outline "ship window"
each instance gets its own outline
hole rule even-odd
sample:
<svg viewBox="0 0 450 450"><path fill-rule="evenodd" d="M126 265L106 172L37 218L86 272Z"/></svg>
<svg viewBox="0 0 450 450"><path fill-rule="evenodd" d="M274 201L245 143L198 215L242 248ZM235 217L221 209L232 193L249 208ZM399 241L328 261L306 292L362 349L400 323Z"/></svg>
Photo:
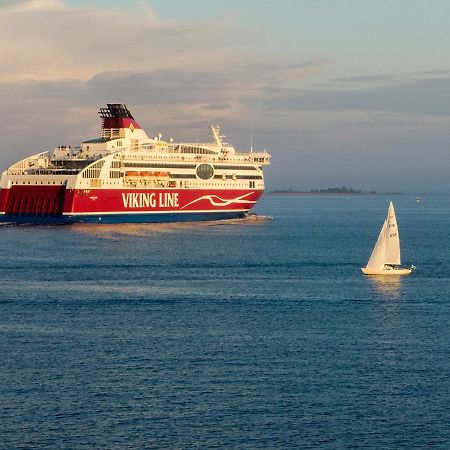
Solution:
<svg viewBox="0 0 450 450"><path fill-rule="evenodd" d="M197 166L196 173L199 178L205 180L207 180L213 177L214 173L214 169L212 165L208 164L199 164L201 165Z"/></svg>

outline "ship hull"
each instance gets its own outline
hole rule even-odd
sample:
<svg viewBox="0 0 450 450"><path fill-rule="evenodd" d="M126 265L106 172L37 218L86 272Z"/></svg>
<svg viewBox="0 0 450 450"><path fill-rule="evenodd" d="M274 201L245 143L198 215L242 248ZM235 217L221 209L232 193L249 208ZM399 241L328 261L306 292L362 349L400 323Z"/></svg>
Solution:
<svg viewBox="0 0 450 450"><path fill-rule="evenodd" d="M241 211L231 211L227 212L213 211L214 212L196 213L181 213L177 212L167 213L115 214L98 214L88 215L64 216L64 223L105 223L109 224L116 223L160 223L183 222L203 221L226 220L240 218L244 217L248 213Z"/></svg>
<svg viewBox="0 0 450 450"><path fill-rule="evenodd" d="M23 224L103 223L149 223L224 220L244 217L261 196L262 191L252 190L234 190L230 189L214 190L180 189L101 189L75 190L67 189L63 186L19 186L0 190L0 222Z"/></svg>
<svg viewBox="0 0 450 450"><path fill-rule="evenodd" d="M0 223L23 225L54 225L80 223L101 223L108 224L131 223L164 223L185 222L204 221L227 220L242 218L246 216L247 212L239 211L231 212L186 213L170 213L160 214L156 213L142 214L101 214L79 215L73 216L69 215L53 216L36 216L18 215L0 214Z"/></svg>
<svg viewBox="0 0 450 450"><path fill-rule="evenodd" d="M361 270L365 275L378 276L388 276L407 275L411 274L413 270L413 268L395 268L377 269L373 269L361 268Z"/></svg>

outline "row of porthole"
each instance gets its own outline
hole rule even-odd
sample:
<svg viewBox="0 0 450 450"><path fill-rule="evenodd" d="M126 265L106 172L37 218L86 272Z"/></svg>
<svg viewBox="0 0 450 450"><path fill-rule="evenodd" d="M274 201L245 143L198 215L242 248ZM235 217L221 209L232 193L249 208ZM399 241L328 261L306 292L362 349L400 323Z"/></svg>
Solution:
<svg viewBox="0 0 450 450"><path fill-rule="evenodd" d="M17 181L16 182L12 181L12 184L16 184L17 185L21 184L23 185L30 185L31 183L30 181L26 182L25 181L21 182ZM205 185L209 186L214 185L221 185L221 183L201 183L200 185L204 186ZM121 184L118 182L103 182L103 184ZM58 184L54 181L52 182L46 182L45 184L50 185L54 184L52 185ZM44 183L45 182L37 182L37 181L33 184L37 185L39 184L43 185ZM238 185L244 185L247 183L238 183ZM62 185L65 183L62 181L58 183ZM190 180L186 180L191 183L193 182Z"/></svg>
<svg viewBox="0 0 450 450"><path fill-rule="evenodd" d="M193 187L214 186L219 186L223 187L223 183L197 183L190 181L189 182L189 186ZM248 182L241 182L239 183L233 184L233 188L236 187L245 187L249 185Z"/></svg>
<svg viewBox="0 0 450 450"><path fill-rule="evenodd" d="M34 185L35 184L36 185L40 184L41 185L46 184L50 185L54 184L53 185L57 184L55 181L51 182L50 181L45 183L42 180L41 182L35 181ZM26 185L30 185L31 183L30 181L26 182L25 181L21 182L17 181L16 182L12 181L11 184L14 185L14 184L19 185L19 184ZM63 185L66 182L60 181L59 184Z"/></svg>

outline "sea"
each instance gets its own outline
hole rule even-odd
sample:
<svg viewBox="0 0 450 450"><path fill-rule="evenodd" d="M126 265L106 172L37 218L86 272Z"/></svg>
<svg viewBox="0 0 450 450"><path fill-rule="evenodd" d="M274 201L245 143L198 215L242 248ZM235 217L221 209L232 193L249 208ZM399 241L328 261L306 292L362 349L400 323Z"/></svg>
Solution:
<svg viewBox="0 0 450 450"><path fill-rule="evenodd" d="M302 449L371 448L375 449L450 448L450 195L422 195L417 203L415 195L323 195L265 194L248 219L205 223L124 225L0 226L0 449L215 449ZM389 200L394 202L399 226L403 264L418 267L411 276L400 278L365 277L360 270L367 262L387 212Z"/></svg>

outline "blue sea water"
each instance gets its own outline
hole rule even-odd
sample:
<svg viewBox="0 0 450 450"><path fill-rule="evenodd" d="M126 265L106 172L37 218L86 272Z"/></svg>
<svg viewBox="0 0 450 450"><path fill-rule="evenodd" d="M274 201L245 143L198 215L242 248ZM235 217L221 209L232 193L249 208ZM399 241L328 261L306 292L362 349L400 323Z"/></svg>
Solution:
<svg viewBox="0 0 450 450"><path fill-rule="evenodd" d="M26 226L0 226L0 448L171 448L273 448L372 448L377 449L450 448L450 295L450 199L445 196L423 196L417 205L414 196L323 196L265 195L255 209L259 219L210 224ZM392 198L398 217L404 263L418 266L413 276L388 280L365 278L359 270L367 261Z"/></svg>

